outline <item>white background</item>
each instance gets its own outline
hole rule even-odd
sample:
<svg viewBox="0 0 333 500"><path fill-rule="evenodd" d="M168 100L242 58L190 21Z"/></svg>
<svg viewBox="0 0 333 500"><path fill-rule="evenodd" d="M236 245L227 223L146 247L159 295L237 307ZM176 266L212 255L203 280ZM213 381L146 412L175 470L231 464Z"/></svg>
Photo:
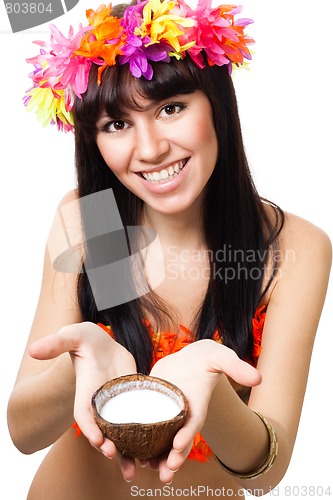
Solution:
<svg viewBox="0 0 333 500"><path fill-rule="evenodd" d="M299 215L324 229L333 240L331 169L332 165L332 53L331 22L333 13L332 0L325 0L315 3L309 0L243 0L244 16L254 18L256 23L247 29L256 39L255 54L250 71L236 72L235 81L247 153L257 186L262 195L276 202L285 210ZM45 242L56 205L63 194L75 185L73 161L73 135L58 133L55 128L42 129L32 114L26 112L21 102L24 91L31 85L27 76L31 67L25 63L25 58L36 54L39 48L30 43L36 39L48 39L44 26L12 35L2 2L0 6L1 100L0 114L1 132L1 197L1 325L0 400L0 452L2 461L0 491L1 499L20 500L26 498L29 484L46 451L29 456L21 455L11 443L6 424L6 405L17 373L38 298ZM294 488L292 497L314 498L311 486L318 488L317 495L327 498L320 489L333 488L331 451L333 447L331 406L332 388L332 285L330 287L318 331L299 432L291 464L275 495L284 498L288 498L288 487ZM73 10L55 22L66 33L71 22L76 29L80 21L84 22L84 9L100 4L81 0ZM294 348L290 338L290 349Z"/></svg>

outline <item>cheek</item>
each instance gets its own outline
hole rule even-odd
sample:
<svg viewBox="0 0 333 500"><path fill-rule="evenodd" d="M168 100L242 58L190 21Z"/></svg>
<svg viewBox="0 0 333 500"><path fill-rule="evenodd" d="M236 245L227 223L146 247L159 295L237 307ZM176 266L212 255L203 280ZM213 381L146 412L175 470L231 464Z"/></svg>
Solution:
<svg viewBox="0 0 333 500"><path fill-rule="evenodd" d="M214 164L217 160L218 148L218 144L215 129L211 117L207 118L207 114L202 114L197 119L195 123L191 128L191 136L193 143L200 147L205 154L209 154L210 158L214 159Z"/></svg>
<svg viewBox="0 0 333 500"><path fill-rule="evenodd" d="M210 109L203 108L202 112L198 112L195 125L195 129L197 134L202 140L206 140L210 137L216 137L215 129L214 128L212 115Z"/></svg>
<svg viewBox="0 0 333 500"><path fill-rule="evenodd" d="M191 148L197 150L200 148L206 152L209 151L211 156L216 156L218 144L214 126L212 113L209 102L205 100L205 103L200 102L186 118L186 123L181 123L181 131L183 135L185 130L187 141Z"/></svg>
<svg viewBox="0 0 333 500"><path fill-rule="evenodd" d="M96 143L99 150L105 162L108 166L116 175L120 173L123 169L126 161L126 155L125 153L127 149L126 147L122 147L114 141L111 141L106 135L105 137L97 138Z"/></svg>

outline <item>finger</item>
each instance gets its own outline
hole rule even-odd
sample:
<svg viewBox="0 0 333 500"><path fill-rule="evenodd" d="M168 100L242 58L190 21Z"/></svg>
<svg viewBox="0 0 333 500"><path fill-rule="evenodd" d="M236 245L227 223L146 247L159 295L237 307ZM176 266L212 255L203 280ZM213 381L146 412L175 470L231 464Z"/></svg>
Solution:
<svg viewBox="0 0 333 500"><path fill-rule="evenodd" d="M83 434L87 438L91 445L97 448L101 448L105 440L103 435L101 431L95 422L94 418L91 418L91 415L87 412L84 413L81 409L80 413L78 410L77 414L81 416L76 418L74 413L75 420Z"/></svg>
<svg viewBox="0 0 333 500"><path fill-rule="evenodd" d="M162 460L166 461L168 454L166 453L163 454L158 456L150 459L149 460L150 465L153 470L158 471L160 467Z"/></svg>
<svg viewBox="0 0 333 500"><path fill-rule="evenodd" d="M177 453L183 452L187 447L191 448L194 438L200 430L204 422L200 419L200 425L197 423L191 421L195 419L190 418L184 425L177 433L174 439L173 444L173 450Z"/></svg>
<svg viewBox="0 0 333 500"><path fill-rule="evenodd" d="M114 443L108 439L104 439L104 440L103 444L99 447L100 451L104 454L104 456L110 459L112 459L116 457L117 453L117 449Z"/></svg>
<svg viewBox="0 0 333 500"><path fill-rule="evenodd" d="M242 385L250 387L255 386L261 383L261 375L258 370L248 363L240 359L233 350L221 345L220 344L215 352L214 366L216 370L222 372L231 378L236 382Z"/></svg>
<svg viewBox="0 0 333 500"><path fill-rule="evenodd" d="M102 444L103 444L105 439L103 434L97 424L95 418L93 409L91 405L91 398L86 399L84 393L77 387L74 403L74 418L80 428L82 432L92 445L97 448L101 448ZM88 388L88 393L90 392Z"/></svg>
<svg viewBox="0 0 333 500"><path fill-rule="evenodd" d="M189 454L192 447L194 438L199 431L202 426L195 425L195 426L190 423L188 426L184 425L184 426L176 435L173 442L173 447L170 452L167 459L167 466L172 472L176 472L183 464L186 460Z"/></svg>
<svg viewBox="0 0 333 500"><path fill-rule="evenodd" d="M125 481L130 482L135 478L136 473L136 469L135 460L134 459L121 454L118 450L117 453L117 458Z"/></svg>
<svg viewBox="0 0 333 500"><path fill-rule="evenodd" d="M66 352L74 352L78 347L81 334L80 325L72 325L70 326L61 328L57 333L49 335L30 344L28 348L28 351L31 357L42 360L52 359Z"/></svg>
<svg viewBox="0 0 333 500"><path fill-rule="evenodd" d="M139 460L139 465L144 468L149 464L149 460Z"/></svg>
<svg viewBox="0 0 333 500"><path fill-rule="evenodd" d="M158 458L153 458L149 460L150 465L153 470L158 471L159 469L159 462L160 462Z"/></svg>
<svg viewBox="0 0 333 500"><path fill-rule="evenodd" d="M167 457L162 457L164 458L160 459L159 466L159 477L160 481L166 484L171 484L174 478L175 472L175 471L170 470L170 469L167 464Z"/></svg>
<svg viewBox="0 0 333 500"><path fill-rule="evenodd" d="M187 446L184 450L180 451L173 449L170 452L167 461L167 466L170 471L174 473L176 473L181 467L185 462L189 454L192 447L192 442L191 444Z"/></svg>

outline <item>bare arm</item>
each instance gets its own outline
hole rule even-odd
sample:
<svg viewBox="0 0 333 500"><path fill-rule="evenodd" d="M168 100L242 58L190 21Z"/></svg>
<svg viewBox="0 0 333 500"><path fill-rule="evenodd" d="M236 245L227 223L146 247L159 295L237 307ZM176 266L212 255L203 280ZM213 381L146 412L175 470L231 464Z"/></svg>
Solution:
<svg viewBox="0 0 333 500"><path fill-rule="evenodd" d="M73 419L73 405L75 390L75 376L69 354L65 354L55 360L43 361L38 361L31 358L28 352L28 345L32 342L57 331L64 325L79 322L81 318L74 296L76 277L72 274L58 273L53 269L47 249L46 251L41 289L39 300L30 334L18 374L14 389L11 395L8 406L8 425L13 440L20 450L27 453L48 445L60 436L70 425ZM43 431L46 425L49 430L47 440Z"/></svg>
<svg viewBox="0 0 333 500"><path fill-rule="evenodd" d="M96 325L88 322L83 323L76 296L77 274L57 272L53 267L48 249L45 256L41 293L32 327L15 385L8 404L8 425L14 443L23 453L30 453L54 443L71 425L75 418L86 435L93 445L102 446L105 441L94 421L89 398L98 387L107 380L123 373L136 371L135 361L131 354L118 344L103 330ZM59 241L58 236L51 231L51 241ZM64 198L63 203L73 200L74 194Z"/></svg>
<svg viewBox="0 0 333 500"><path fill-rule="evenodd" d="M176 373L175 367L168 372L168 358L164 362L165 366L154 367L154 373L158 376L160 372L180 386L188 396L192 407L191 416L175 438L174 447L166 461L160 465L160 475L166 483L172 479L173 471L179 468L188 454L194 434L201 431L215 453L227 467L240 473L255 470L266 457L268 450L268 435L265 427L252 408L264 415L275 427L279 443L278 457L270 471L255 479L245 481L238 478L239 485L245 488L261 488L266 491L278 484L288 467L296 437L306 386L314 339L326 293L331 261L331 245L326 235L312 225L293 216L289 216L280 241L284 257L276 284L269 298L263 340L263 347L258 366L262 379L260 383L254 383L249 371L243 384L253 387L248 407L240 400L222 372L226 373L239 382L236 377L243 368L236 359L233 366L240 368L234 377L229 371L229 353L213 345L211 354L206 354L201 340L177 353L179 360L176 366L185 366L185 350L191 348L193 352L184 372L192 370L191 377L194 382L181 380ZM205 389L194 385L195 370L193 366L201 367L207 379ZM200 393L205 394L206 406Z"/></svg>

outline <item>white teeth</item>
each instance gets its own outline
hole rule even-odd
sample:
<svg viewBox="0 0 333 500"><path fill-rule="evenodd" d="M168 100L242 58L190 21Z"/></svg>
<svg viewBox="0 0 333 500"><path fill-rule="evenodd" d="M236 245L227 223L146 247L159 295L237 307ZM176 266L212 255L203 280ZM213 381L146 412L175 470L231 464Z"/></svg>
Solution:
<svg viewBox="0 0 333 500"><path fill-rule="evenodd" d="M149 172L151 173L142 172L143 177L148 181L153 182L159 182L175 176L179 174L179 172L184 168L186 161L182 160L174 164L158 172Z"/></svg>

